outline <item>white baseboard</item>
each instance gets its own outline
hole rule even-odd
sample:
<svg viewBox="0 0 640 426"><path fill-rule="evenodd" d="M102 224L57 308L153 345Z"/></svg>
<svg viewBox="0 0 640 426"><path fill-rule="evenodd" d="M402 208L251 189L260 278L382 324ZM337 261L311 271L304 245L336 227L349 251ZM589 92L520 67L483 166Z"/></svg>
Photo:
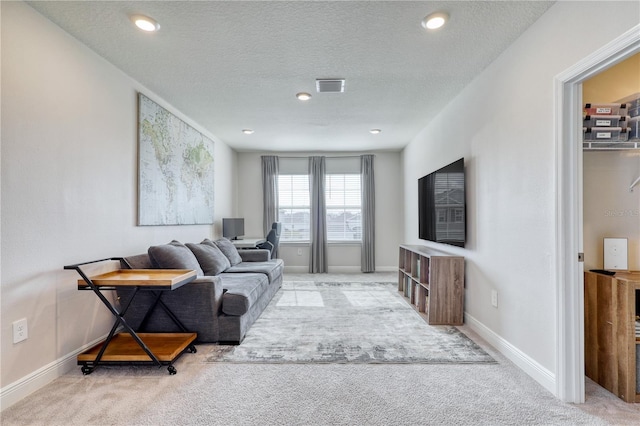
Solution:
<svg viewBox="0 0 640 426"><path fill-rule="evenodd" d="M95 345L106 338L106 335L98 339L85 345L77 350L48 364L26 376L0 389L0 411L10 407L30 394L40 389L57 378L68 372L77 365L77 355Z"/></svg>
<svg viewBox="0 0 640 426"><path fill-rule="evenodd" d="M395 266L386 266L376 267L376 272L398 272L398 267L397 265Z"/></svg>
<svg viewBox="0 0 640 426"><path fill-rule="evenodd" d="M479 335L508 359L539 383L556 397L556 378L554 373L544 367L507 341L470 315L465 312L465 323L469 325L471 329Z"/></svg>
<svg viewBox="0 0 640 426"><path fill-rule="evenodd" d="M329 266L329 273L361 273L360 266ZM308 273L308 266L289 266L285 265L284 270L285 273L296 274L301 274ZM394 272L398 270L398 266L384 266L380 267L376 267L376 272Z"/></svg>

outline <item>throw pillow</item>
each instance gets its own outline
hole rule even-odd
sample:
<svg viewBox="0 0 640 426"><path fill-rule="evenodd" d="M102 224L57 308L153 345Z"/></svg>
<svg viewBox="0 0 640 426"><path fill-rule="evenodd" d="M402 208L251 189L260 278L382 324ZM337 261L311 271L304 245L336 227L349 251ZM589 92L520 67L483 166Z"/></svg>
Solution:
<svg viewBox="0 0 640 426"><path fill-rule="evenodd" d="M196 257L188 247L177 241L173 240L168 244L152 246L147 250L152 263L155 268L166 269L184 269L195 270L198 276L203 276L203 271Z"/></svg>
<svg viewBox="0 0 640 426"><path fill-rule="evenodd" d="M206 276L214 276L219 274L227 269L231 266L229 260L220 250L215 244L208 244L204 242L200 244L187 243L186 246L192 251Z"/></svg>
<svg viewBox="0 0 640 426"><path fill-rule="evenodd" d="M229 259L231 266L237 265L237 264L242 262L242 259L237 250L237 249L230 240L223 238L214 242L223 254Z"/></svg>

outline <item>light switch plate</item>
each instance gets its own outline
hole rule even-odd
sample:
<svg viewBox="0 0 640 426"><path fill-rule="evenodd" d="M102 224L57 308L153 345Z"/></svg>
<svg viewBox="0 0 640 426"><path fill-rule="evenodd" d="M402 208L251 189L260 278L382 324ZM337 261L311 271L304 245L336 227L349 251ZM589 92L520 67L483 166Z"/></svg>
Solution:
<svg viewBox="0 0 640 426"><path fill-rule="evenodd" d="M604 238L604 269L619 270L628 270L628 249L627 251L628 242L626 238Z"/></svg>

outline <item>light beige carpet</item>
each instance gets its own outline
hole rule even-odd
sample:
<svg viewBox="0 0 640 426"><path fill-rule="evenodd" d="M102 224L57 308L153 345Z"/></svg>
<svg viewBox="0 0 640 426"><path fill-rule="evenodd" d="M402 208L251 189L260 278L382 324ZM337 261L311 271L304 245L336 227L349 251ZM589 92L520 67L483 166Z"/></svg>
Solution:
<svg viewBox="0 0 640 426"><path fill-rule="evenodd" d="M3 426L24 425L332 425L596 425L601 424L636 425L640 416L640 404L627 404L587 379L587 404L577 405L562 403L466 327L458 328L477 343L498 362L493 364L255 364L207 363L205 358L214 345L199 345L197 354L186 354L175 364L179 374L170 377L165 368L141 367L103 367L84 377L78 367L1 413L0 422ZM364 275L343 277L343 279L388 281L384 274Z"/></svg>

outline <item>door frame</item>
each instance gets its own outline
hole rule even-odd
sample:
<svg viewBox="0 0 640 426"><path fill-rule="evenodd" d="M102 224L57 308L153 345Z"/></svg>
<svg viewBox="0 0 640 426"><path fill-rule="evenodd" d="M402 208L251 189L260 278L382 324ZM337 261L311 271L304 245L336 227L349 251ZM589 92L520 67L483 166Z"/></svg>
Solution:
<svg viewBox="0 0 640 426"><path fill-rule="evenodd" d="M556 169L556 233L556 343L556 396L565 402L580 403L585 402L584 345L584 313L583 264L578 258L578 254L583 252L583 188L581 136L582 132L582 82L640 51L640 23L554 78Z"/></svg>

